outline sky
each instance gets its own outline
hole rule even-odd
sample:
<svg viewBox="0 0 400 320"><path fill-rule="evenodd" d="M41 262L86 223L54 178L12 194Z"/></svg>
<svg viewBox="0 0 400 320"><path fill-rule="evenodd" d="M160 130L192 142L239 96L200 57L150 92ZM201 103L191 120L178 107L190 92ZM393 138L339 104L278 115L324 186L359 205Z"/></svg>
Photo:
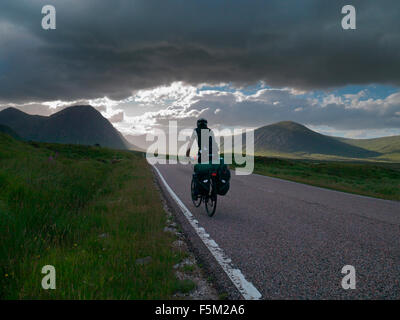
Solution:
<svg viewBox="0 0 400 320"><path fill-rule="evenodd" d="M155 128L165 128L169 121L176 120L180 127L193 127L199 117L207 118L212 128L254 128L284 120L296 121L322 133L355 138L365 138L400 134L400 2L396 0L375 1L371 0L336 1L326 0L264 0L58 0L2 0L0 4L0 110L12 106L32 114L49 115L71 105L92 104L125 135L146 133ZM42 7L49 4L56 8L56 30L43 30L41 26ZM343 30L341 8L350 3L356 8L356 30Z"/></svg>

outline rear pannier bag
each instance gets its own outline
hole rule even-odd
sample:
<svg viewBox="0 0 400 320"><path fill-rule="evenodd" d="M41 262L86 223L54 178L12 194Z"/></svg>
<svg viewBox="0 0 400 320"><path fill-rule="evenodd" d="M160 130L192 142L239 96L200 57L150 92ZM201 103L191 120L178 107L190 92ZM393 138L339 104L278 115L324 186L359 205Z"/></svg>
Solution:
<svg viewBox="0 0 400 320"><path fill-rule="evenodd" d="M221 164L218 169L217 174L217 193L220 195L226 195L229 190L230 186L230 182L231 174L226 164Z"/></svg>
<svg viewBox="0 0 400 320"><path fill-rule="evenodd" d="M210 178L207 172L206 174L203 173L194 173L193 176L194 181L195 185L195 194L198 195L208 195L210 191Z"/></svg>
<svg viewBox="0 0 400 320"><path fill-rule="evenodd" d="M198 194L205 195L209 193L210 189L210 176L212 172L217 172L217 181L216 186L217 190L217 194L222 195L226 195L229 190L230 186L230 182L231 174L229 169L227 165L223 163L219 164L196 164L194 167L195 177L195 181Z"/></svg>

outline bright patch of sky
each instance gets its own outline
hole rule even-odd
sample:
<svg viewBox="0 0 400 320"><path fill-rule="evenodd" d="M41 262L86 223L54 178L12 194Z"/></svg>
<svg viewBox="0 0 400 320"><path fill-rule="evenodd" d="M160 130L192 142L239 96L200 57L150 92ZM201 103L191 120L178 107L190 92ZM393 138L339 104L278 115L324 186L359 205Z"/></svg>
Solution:
<svg viewBox="0 0 400 320"><path fill-rule="evenodd" d="M232 93L238 91L244 94L245 95L251 95L256 94L259 90L271 88L271 87L267 85L263 82L258 82L255 84L251 85L237 88L230 84L210 85L204 84L200 86L199 85L198 92L203 91L213 91L230 92Z"/></svg>
<svg viewBox="0 0 400 320"><path fill-rule="evenodd" d="M373 99L375 100L380 99L384 99L393 94L399 92L399 88L393 86L383 85L377 85L374 84L366 86L352 85L334 89L329 91L322 91L320 90L316 91L312 91L305 93L305 96L313 97L322 103L327 96L343 97L341 98L347 97L358 96L360 101L364 100Z"/></svg>
<svg viewBox="0 0 400 320"><path fill-rule="evenodd" d="M165 126L168 120L177 120L181 126L193 126L197 118L201 116L207 117L214 127L219 129L230 128L253 128L284 120L290 120L299 122L321 133L346 137L363 138L377 137L400 134L400 129L397 123L391 124L384 117L388 117L400 121L400 93L396 87L380 85L356 86L348 86L327 91L301 91L290 88L274 88L261 82L245 87L236 87L228 82L216 85L204 84L193 86L179 82L175 82L171 84L147 90L140 90L127 99L116 106L119 110L123 110L126 116L125 122L115 123L124 133L138 134L156 127ZM352 129L353 124L357 124L358 114L361 122ZM384 123L388 123L388 128L384 128ZM348 118L353 116L352 123ZM346 129L345 121L349 123ZM341 120L342 116L346 121ZM362 127L365 122L365 128Z"/></svg>
<svg viewBox="0 0 400 320"><path fill-rule="evenodd" d="M394 86L375 84L369 85L350 85L343 87L324 91L320 90L304 91L291 91L301 96L317 99L322 102L329 94L337 97L344 97L347 95L360 95L359 100L378 99L384 99L390 95L399 92L399 88ZM211 85L203 85L198 88L198 92L202 91L211 90L225 92L233 92L238 91L246 95L253 95L262 89L273 89L272 87L267 85L263 82L259 82L253 85L239 88L232 87L232 84L225 84L213 86ZM362 95L359 94L363 91Z"/></svg>
<svg viewBox="0 0 400 320"><path fill-rule="evenodd" d="M76 101L51 101L40 103L33 103L16 106L26 112L35 105L36 110L42 110L51 114L71 105L82 104L89 104L93 106L112 122L114 126L124 134L141 134L150 132L155 128L165 128L171 120L178 121L178 126L185 128L192 128L199 117L208 118L211 128L223 129L228 128L255 128L281 121L289 120L301 123L314 130L324 134L356 138L368 138L400 134L400 92L398 88L384 85L350 86L323 91L301 91L290 88L274 88L262 82L244 87L236 87L230 83L223 83L215 85L203 84L195 86L179 82L148 89L133 91L131 97L118 101L106 97L97 99Z"/></svg>

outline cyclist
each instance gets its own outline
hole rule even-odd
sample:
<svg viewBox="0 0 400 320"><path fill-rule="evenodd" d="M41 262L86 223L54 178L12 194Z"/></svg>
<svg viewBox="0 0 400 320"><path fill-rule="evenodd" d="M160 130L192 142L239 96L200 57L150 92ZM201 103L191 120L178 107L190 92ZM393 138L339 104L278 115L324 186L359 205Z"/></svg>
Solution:
<svg viewBox="0 0 400 320"><path fill-rule="evenodd" d="M218 153L219 149L217 144L215 140L215 137L211 129L209 129L207 125L208 123L206 119L202 118L197 121L197 127L193 131L186 154L187 157L189 157L192 146L195 140L197 140L198 148L198 163L218 163L219 159Z"/></svg>
<svg viewBox="0 0 400 320"><path fill-rule="evenodd" d="M191 196L193 204L197 207L204 201L207 213L211 218L216 211L217 195L224 195L228 192L229 188L230 172L226 165L223 164L223 158L220 159L218 154L219 150L217 143L216 145L215 137L211 129L208 128L206 119L201 118L197 122L197 128L194 129L191 137L189 146L186 152L186 156L189 157L191 147L196 139L197 140L198 148L198 164L194 164L194 172L191 184Z"/></svg>

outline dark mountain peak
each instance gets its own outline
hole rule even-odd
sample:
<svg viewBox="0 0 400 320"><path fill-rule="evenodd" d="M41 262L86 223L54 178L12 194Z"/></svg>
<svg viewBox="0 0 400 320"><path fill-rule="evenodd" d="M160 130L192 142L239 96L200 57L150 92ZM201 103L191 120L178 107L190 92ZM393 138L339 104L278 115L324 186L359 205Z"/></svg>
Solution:
<svg viewBox="0 0 400 320"><path fill-rule="evenodd" d="M271 126L281 126L286 127L297 126L304 127L304 125L298 123L290 120L283 120L285 121L281 121L271 124Z"/></svg>
<svg viewBox="0 0 400 320"><path fill-rule="evenodd" d="M287 131L300 132L313 132L305 126L296 122L292 121L283 121L264 126L257 129L256 131L269 130L273 129L276 130L278 129Z"/></svg>
<svg viewBox="0 0 400 320"><path fill-rule="evenodd" d="M2 119L6 119L10 121L18 121L16 122L30 118L35 118L35 121L40 121L40 119L44 119L48 117L44 116L38 115L31 115L16 108L12 107L8 107L0 112L0 122ZM12 127L12 124L8 126Z"/></svg>
<svg viewBox="0 0 400 320"><path fill-rule="evenodd" d="M70 115L89 116L98 115L96 116L101 116L101 113L93 107L89 105L75 105L77 106L73 106L65 108L60 111L53 114L49 117L53 117L53 118L61 116Z"/></svg>
<svg viewBox="0 0 400 320"><path fill-rule="evenodd" d="M30 140L47 142L66 143L90 145L98 144L109 147L119 149L125 149L129 146L122 136L107 119L103 117L99 111L89 105L79 105L66 108L48 117L44 116L35 116L24 113L16 109L0 112L0 123L8 126L18 133L23 139Z"/></svg>
<svg viewBox="0 0 400 320"><path fill-rule="evenodd" d="M272 125L276 126L281 127L288 129L297 129L310 130L307 127L299 123L292 121L280 121L282 122L278 122Z"/></svg>
<svg viewBox="0 0 400 320"><path fill-rule="evenodd" d="M93 106L89 105L73 105L75 106L71 106L63 110L75 111L93 111L98 112Z"/></svg>
<svg viewBox="0 0 400 320"><path fill-rule="evenodd" d="M284 121L269 125L256 129L254 133L254 140L256 153L270 152L285 153L321 154L341 156L358 158L378 156L379 154L375 152L369 151L359 147L353 146L338 140L333 137L327 136L314 131L301 124L291 121Z"/></svg>
<svg viewBox="0 0 400 320"><path fill-rule="evenodd" d="M0 110L0 114L4 116L12 116L27 115L26 113L16 108L12 107L9 107L5 109L1 111Z"/></svg>
<svg viewBox="0 0 400 320"><path fill-rule="evenodd" d="M88 112L99 113L93 106L89 105L73 105L75 106L71 106L66 108L56 113L69 112Z"/></svg>

